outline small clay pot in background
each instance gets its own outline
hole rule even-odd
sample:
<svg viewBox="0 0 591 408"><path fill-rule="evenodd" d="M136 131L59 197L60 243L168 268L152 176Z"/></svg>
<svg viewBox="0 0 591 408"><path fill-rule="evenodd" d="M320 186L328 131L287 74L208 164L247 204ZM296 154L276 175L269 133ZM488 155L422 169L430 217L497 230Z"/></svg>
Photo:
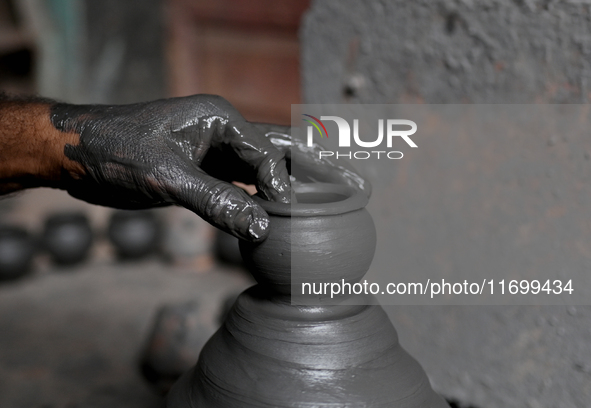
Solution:
<svg viewBox="0 0 591 408"><path fill-rule="evenodd" d="M93 233L87 216L81 212L64 212L52 214L46 219L42 237L43 248L49 253L54 263L61 265L74 265L82 262L87 258L93 243Z"/></svg>
<svg viewBox="0 0 591 408"><path fill-rule="evenodd" d="M214 252L216 259L225 263L232 265L243 265L243 261L240 252L239 243L239 239L230 234L220 230L216 230L216 233L214 243Z"/></svg>
<svg viewBox="0 0 591 408"><path fill-rule="evenodd" d="M157 313L149 336L140 358L140 369L143 376L160 393L164 395L182 374L194 366L201 350L204 345L217 328L213 315L207 308L201 307L194 300L182 303L172 304L161 306Z"/></svg>
<svg viewBox="0 0 591 408"><path fill-rule="evenodd" d="M35 241L31 235L24 228L13 226L0 226L0 280L4 281L17 279L25 275L31 271L31 266L33 258L36 252L37 246Z"/></svg>
<svg viewBox="0 0 591 408"><path fill-rule="evenodd" d="M124 211L120 210L113 213L110 219L108 229L108 236L110 241L115 248L119 259L139 259L154 254L159 253L163 236L163 228L161 222L154 212L150 211Z"/></svg>

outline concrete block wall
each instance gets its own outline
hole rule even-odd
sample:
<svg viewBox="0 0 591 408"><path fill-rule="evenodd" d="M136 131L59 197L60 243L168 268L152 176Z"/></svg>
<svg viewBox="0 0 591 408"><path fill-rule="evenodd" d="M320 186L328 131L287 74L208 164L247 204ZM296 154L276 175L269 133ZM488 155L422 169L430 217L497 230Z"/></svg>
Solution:
<svg viewBox="0 0 591 408"><path fill-rule="evenodd" d="M587 103L591 92L591 3L583 0L388 0L316 0L306 15L301 29L303 90L305 103ZM387 306L386 310L398 329L402 344L422 363L437 390L445 396L478 408L541 407L591 407L591 308L587 306L494 306L450 307ZM589 154L591 150L591 139L575 141L578 154L564 156L547 154L529 156L530 166L551 167L551 174L542 182L560 192L553 198L540 198L542 207L557 204L571 205L577 199L572 190L560 190L564 181L576 177L576 182L591 189ZM534 246L519 255L524 258L553 250L572 250L573 222L557 222L548 236L539 237ZM491 205L515 206L512 219L532 217L531 208L519 206L520 195L529 191L516 191L514 195L481 197ZM591 228L585 227L577 233L584 250L564 266L582 265L591 271L591 264L584 254L591 246ZM413 208L415 220L427 219L440 210L436 202L430 201L426 185L422 204ZM467 252L475 247L467 237L436 247L442 257L452 257L454 249L461 244ZM485 254L477 261L501 268L513 261ZM456 225L458 217L442 218L437 227L453 231L466 227ZM370 168L362 168L375 177L374 185L387 185L391 174L381 174ZM401 237L416 228L429 231L434 225L402 223ZM521 142L539 149L549 143L533 134ZM415 171L425 173L438 164L423 160L414 164ZM465 171L455 183L474 184L476 175ZM392 201L372 201L373 210L391 210ZM477 146L467 146L457 164L478 153ZM506 138L498 138L487 145L496 152L502 152ZM590 226L583 205L576 212L580 225ZM483 191L494 186L498 172L484 178ZM411 251L399 251L409 265L417 254ZM516 166L514 178L527 177L527 168ZM511 218L495 219L500 229L511 226ZM409 205L404 196L397 198L396 205ZM427 254L434 248L420 248Z"/></svg>

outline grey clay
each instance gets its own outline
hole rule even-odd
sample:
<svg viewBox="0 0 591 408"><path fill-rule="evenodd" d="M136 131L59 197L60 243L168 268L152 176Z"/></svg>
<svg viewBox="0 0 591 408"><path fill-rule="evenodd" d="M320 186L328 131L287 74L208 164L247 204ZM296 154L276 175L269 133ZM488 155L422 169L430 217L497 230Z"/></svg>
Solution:
<svg viewBox="0 0 591 408"><path fill-rule="evenodd" d="M155 317L151 332L141 354L140 367L143 377L154 386L156 390L165 395L174 383L182 374L193 366L198 357L200 351L208 339L217 329L215 322L205 318L203 310L196 301L164 305L160 307Z"/></svg>
<svg viewBox="0 0 591 408"><path fill-rule="evenodd" d="M446 408L446 402L433 391L426 375L418 363L400 347L394 327L381 307L374 305L329 305L317 298L315 306L295 306L290 303L290 270L297 279L322 281L346 280L354 283L361 279L369 267L375 248L375 230L371 218L365 209L367 197L364 193L344 185L310 184L295 187L297 204L258 201L270 215L270 235L262 244L240 243L243 257L259 284L241 294L221 327L205 346L200 355L198 363L175 384L168 397L167 406L171 408L284 407L365 407Z"/></svg>
<svg viewBox="0 0 591 408"><path fill-rule="evenodd" d="M14 280L22 277L31 272L32 266L32 261L37 249L36 242L28 231L18 226L0 225L0 281Z"/></svg>
<svg viewBox="0 0 591 408"><path fill-rule="evenodd" d="M80 263L86 259L92 246L93 240L93 234L89 220L84 213L78 212L61 212L50 215L46 220L42 236L43 245L44 249L48 252L55 263L62 265L72 265Z"/></svg>
<svg viewBox="0 0 591 408"><path fill-rule="evenodd" d="M368 200L367 196L345 185L325 184L293 184L297 191L296 198L298 202L287 205L280 203L257 200L273 218L268 238L260 244L241 242L242 255L250 271L258 282L271 287L270 291L289 295L293 277L295 288L301 288L300 282L334 282L343 279L348 282L357 282L363 277L369 268L375 251L375 229L370 215L364 208Z"/></svg>
<svg viewBox="0 0 591 408"><path fill-rule="evenodd" d="M110 218L108 229L108 236L110 241L115 248L119 259L137 259L158 253L163 234L163 228L160 221L154 212L149 211L115 211Z"/></svg>

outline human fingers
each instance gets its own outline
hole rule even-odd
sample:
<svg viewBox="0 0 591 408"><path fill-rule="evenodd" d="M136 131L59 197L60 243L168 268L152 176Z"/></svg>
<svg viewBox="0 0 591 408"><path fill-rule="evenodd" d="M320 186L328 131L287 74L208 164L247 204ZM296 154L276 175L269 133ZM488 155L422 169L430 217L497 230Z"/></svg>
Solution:
<svg viewBox="0 0 591 408"><path fill-rule="evenodd" d="M270 140L277 149L283 152L285 157L290 161L291 175L297 180L303 182L310 181L323 182L348 185L362 191L369 197L372 189L371 184L348 163L342 159L339 163L329 157L319 155L321 151L326 150L322 145L315 143L311 146L307 146L304 142L297 138L291 138L291 127L277 125L258 123L252 124Z"/></svg>
<svg viewBox="0 0 591 408"><path fill-rule="evenodd" d="M229 122L226 126L226 133L227 137L226 141L238 155L240 159L249 164L255 169L257 176L257 188L265 195L267 199L280 202L289 203L291 198L291 187L284 154L280 151L265 137L255 130L257 129L245 120L240 122Z"/></svg>
<svg viewBox="0 0 591 408"><path fill-rule="evenodd" d="M220 180L214 178L199 169L195 169L188 174L184 174L169 181L169 190L176 203L194 212L213 225L239 238L254 242L264 241L269 232L269 218L265 211L249 196L242 189Z"/></svg>

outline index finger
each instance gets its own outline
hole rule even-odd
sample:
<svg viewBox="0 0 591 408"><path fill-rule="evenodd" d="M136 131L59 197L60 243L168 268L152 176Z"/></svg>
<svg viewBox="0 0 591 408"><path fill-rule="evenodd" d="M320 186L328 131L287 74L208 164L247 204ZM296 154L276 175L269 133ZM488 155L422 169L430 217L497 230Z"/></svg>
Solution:
<svg viewBox="0 0 591 408"><path fill-rule="evenodd" d="M226 124L226 141L238 155L240 159L249 164L256 170L257 178L257 188L270 200L289 203L291 199L291 187L284 154L280 151L260 132L251 124L246 121L231 121Z"/></svg>

